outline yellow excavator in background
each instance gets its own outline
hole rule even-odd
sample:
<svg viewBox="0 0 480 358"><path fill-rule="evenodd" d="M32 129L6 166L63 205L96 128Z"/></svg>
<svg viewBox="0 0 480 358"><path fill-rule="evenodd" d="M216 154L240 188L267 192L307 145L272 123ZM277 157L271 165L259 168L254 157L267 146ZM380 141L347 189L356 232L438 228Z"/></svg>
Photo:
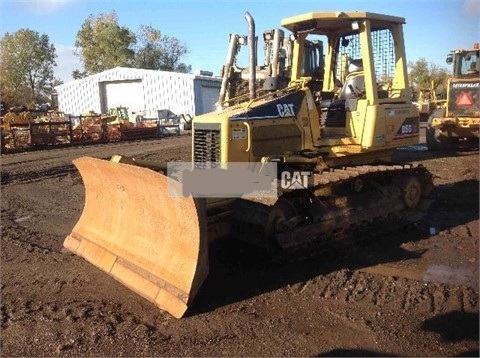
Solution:
<svg viewBox="0 0 480 358"><path fill-rule="evenodd" d="M159 307L179 318L183 316L208 274L208 249L211 242L220 237L251 240L273 252L283 252L324 242L360 227L374 228L377 222L391 219L406 223L418 220L428 208L433 187L431 174L422 166L410 164L392 164L391 158L395 148L419 144L419 113L411 101L403 34L404 18L365 12L312 12L284 19L280 24L290 32L291 63L287 63L289 82L286 87L278 85L279 61L269 61L270 70L264 70L263 88L257 88L257 54L254 19L246 13L249 32L247 39L250 54L248 76L248 91L239 97L228 98L228 85L234 71L222 71L226 77L216 111L195 117L192 124L192 167L226 170L235 163L253 163L260 173L263 165L276 164L276 179L281 184L275 197L206 198L197 195L177 196L170 194L186 192L181 183L165 175L167 164L115 156L110 161L87 157L74 160L85 184L85 206L81 217L64 243L65 248L83 257ZM325 55L315 59L308 44L318 41L325 45ZM300 174L309 178L293 189L289 185Z"/></svg>

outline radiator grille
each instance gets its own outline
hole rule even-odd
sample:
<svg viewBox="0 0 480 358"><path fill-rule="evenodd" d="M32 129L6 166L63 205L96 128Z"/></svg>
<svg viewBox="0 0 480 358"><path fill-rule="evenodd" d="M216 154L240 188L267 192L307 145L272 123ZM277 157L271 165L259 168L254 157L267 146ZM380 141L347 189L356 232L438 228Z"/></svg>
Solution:
<svg viewBox="0 0 480 358"><path fill-rule="evenodd" d="M196 169L214 168L220 165L221 153L221 137L220 124L198 124L194 126L193 157L194 165Z"/></svg>

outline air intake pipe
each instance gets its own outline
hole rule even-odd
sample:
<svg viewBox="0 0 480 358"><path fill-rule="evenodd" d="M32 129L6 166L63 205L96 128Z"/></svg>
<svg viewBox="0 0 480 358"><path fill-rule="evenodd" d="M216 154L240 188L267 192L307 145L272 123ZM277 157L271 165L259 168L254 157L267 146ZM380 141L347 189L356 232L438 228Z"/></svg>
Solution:
<svg viewBox="0 0 480 358"><path fill-rule="evenodd" d="M239 36L236 34L230 34L229 45L226 62L222 70L222 80L221 87L218 100L215 106L218 109L222 109L222 105L225 99L227 90L228 83L232 69L235 61L235 57L238 51L238 42Z"/></svg>

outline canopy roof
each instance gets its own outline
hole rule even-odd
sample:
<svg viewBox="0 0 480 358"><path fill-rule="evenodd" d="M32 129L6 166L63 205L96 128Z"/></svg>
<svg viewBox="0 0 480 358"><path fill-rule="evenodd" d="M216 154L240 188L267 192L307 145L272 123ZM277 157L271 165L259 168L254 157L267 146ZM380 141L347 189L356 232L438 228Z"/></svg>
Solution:
<svg viewBox="0 0 480 358"><path fill-rule="evenodd" d="M333 32L337 33L351 30L351 25L354 20L370 20L372 28L388 28L392 23L399 24L405 24L405 18L368 12L356 11L350 11L348 12L312 12L283 19L281 25L292 32L301 32L303 31L316 34L327 34Z"/></svg>

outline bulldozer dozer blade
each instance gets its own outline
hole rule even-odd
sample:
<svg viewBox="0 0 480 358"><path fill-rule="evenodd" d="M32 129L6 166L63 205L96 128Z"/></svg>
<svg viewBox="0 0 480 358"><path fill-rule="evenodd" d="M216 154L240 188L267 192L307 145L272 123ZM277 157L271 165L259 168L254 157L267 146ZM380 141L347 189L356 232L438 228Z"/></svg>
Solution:
<svg viewBox="0 0 480 358"><path fill-rule="evenodd" d="M204 202L190 197L180 197L182 190L181 184L161 174L146 168L87 157L82 157L73 161L82 176L85 188L85 204L81 217L63 244L66 248L109 274L126 286L177 318L182 317L208 273L208 244L206 236L206 208ZM171 190L179 193L178 197L170 196Z"/></svg>

